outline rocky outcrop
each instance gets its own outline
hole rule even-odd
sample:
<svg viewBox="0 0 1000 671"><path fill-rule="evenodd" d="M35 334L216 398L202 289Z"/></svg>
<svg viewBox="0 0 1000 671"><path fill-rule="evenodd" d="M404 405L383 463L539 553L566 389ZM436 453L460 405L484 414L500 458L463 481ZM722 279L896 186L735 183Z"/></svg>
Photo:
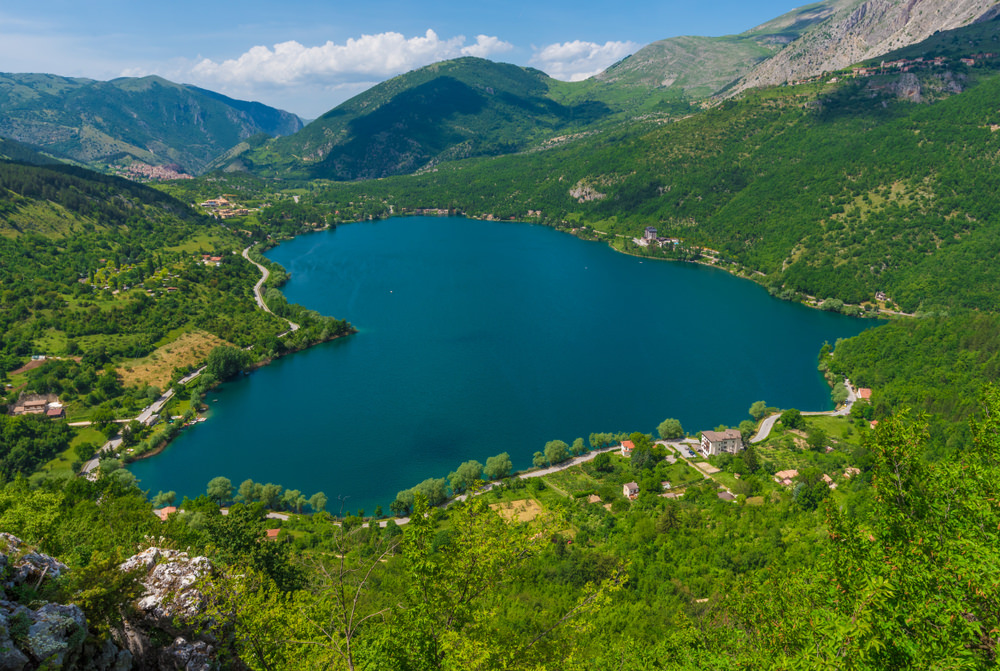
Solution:
<svg viewBox="0 0 1000 671"><path fill-rule="evenodd" d="M851 7L844 8L812 28L777 54L757 67L728 93L733 94L747 89L803 79L844 68L860 61L875 58L896 49L920 42L940 30L947 30L965 26L996 11L996 0L868 0Z"/></svg>
<svg viewBox="0 0 1000 671"><path fill-rule="evenodd" d="M198 620L205 607L205 597L198 588L199 581L213 574L213 567L206 557L189 557L187 553L154 547L132 557L119 567L125 571L137 571L145 589L143 594L135 603L136 615L125 622L124 636L126 646L134 658L134 669L183 669L187 671L209 671L216 654L217 641L211 633L200 629ZM158 646L155 641L163 640L166 636L174 640L168 647Z"/></svg>
<svg viewBox="0 0 1000 671"><path fill-rule="evenodd" d="M88 628L85 614L78 606L49 603L24 605L6 598L8 591L15 594L23 588L38 589L44 583L65 573L67 566L49 556L29 549L16 537L7 533L0 533L0 568L3 575L4 598L0 599L0 671L23 671L42 668L77 669L91 671L124 671L132 667L132 656L128 650L122 650L110 640L100 643L88 639Z"/></svg>

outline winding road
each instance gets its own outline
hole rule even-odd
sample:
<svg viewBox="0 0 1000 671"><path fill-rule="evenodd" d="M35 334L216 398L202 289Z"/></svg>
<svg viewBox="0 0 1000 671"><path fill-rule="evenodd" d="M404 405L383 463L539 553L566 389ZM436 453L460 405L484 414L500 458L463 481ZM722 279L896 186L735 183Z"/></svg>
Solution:
<svg viewBox="0 0 1000 671"><path fill-rule="evenodd" d="M801 411L802 416L845 416L849 414L852 407L857 398L856 391L847 378L843 380L848 391L848 397L844 405L838 409L830 411ZM780 418L780 413L775 413L764 419L756 435L749 442L755 444L764 441L769 435L775 424Z"/></svg>
<svg viewBox="0 0 1000 671"><path fill-rule="evenodd" d="M274 314L268 307L263 299L262 288L269 276L269 270L262 265L252 260L249 256L249 251L253 245L246 247L242 252L242 256L248 261L257 267L262 274L261 279L254 285L254 293L257 304L264 311L270 314ZM299 329L299 325L287 319L290 329L277 337L282 337Z"/></svg>

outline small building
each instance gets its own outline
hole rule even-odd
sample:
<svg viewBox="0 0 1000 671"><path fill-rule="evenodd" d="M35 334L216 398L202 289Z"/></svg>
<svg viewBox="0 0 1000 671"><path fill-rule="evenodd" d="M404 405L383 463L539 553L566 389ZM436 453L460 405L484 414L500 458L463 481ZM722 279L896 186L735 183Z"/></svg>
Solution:
<svg viewBox="0 0 1000 671"><path fill-rule="evenodd" d="M46 411L46 416L51 419L59 419L65 417L65 411L64 407L60 404L56 403L57 404L50 404Z"/></svg>
<svg viewBox="0 0 1000 671"><path fill-rule="evenodd" d="M872 395L872 389L868 388L858 388L857 393L857 397L862 400L870 400Z"/></svg>
<svg viewBox="0 0 1000 671"><path fill-rule="evenodd" d="M844 478L850 479L852 477L861 473L860 469L853 467L848 467L844 472Z"/></svg>
<svg viewBox="0 0 1000 671"><path fill-rule="evenodd" d="M664 490L668 490L672 488L672 485L670 481L661 481L661 488Z"/></svg>
<svg viewBox="0 0 1000 671"><path fill-rule="evenodd" d="M793 478L798 477L798 471L795 469L790 469L777 472L774 476L774 481L784 486L788 486L792 484Z"/></svg>
<svg viewBox="0 0 1000 671"><path fill-rule="evenodd" d="M727 491L723 491L716 494L720 500L731 502L736 501L736 497L731 492Z"/></svg>
<svg viewBox="0 0 1000 671"><path fill-rule="evenodd" d="M601 502L601 498L597 495L596 494L592 494L587 497L587 502L591 504L595 503L599 503Z"/></svg>
<svg viewBox="0 0 1000 671"><path fill-rule="evenodd" d="M824 474L822 477L823 482L827 483L828 488L832 490L837 488L837 483L833 481L833 480L828 474Z"/></svg>
<svg viewBox="0 0 1000 671"><path fill-rule="evenodd" d="M161 521L166 522L170 514L177 512L179 510L174 506L169 506L159 509L153 510L153 513L158 516Z"/></svg>
<svg viewBox="0 0 1000 671"><path fill-rule="evenodd" d="M633 442L629 440L626 440L621 443L621 455L624 457L630 457L632 452L635 447Z"/></svg>
<svg viewBox="0 0 1000 671"><path fill-rule="evenodd" d="M633 482L630 482L623 485L623 495L633 501L638 496L639 492L639 487L637 483Z"/></svg>
<svg viewBox="0 0 1000 671"><path fill-rule="evenodd" d="M280 532L280 529L266 529L266 538L269 540L276 540Z"/></svg>
<svg viewBox="0 0 1000 671"><path fill-rule="evenodd" d="M704 455L711 456L726 453L735 454L743 449L742 435L738 429L728 429L722 432L710 431L702 431L701 450Z"/></svg>

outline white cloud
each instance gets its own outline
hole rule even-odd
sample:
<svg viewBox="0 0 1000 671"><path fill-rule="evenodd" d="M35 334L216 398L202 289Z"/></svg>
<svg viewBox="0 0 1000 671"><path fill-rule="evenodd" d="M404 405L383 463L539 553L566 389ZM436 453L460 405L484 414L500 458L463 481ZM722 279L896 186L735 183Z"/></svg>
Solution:
<svg viewBox="0 0 1000 671"><path fill-rule="evenodd" d="M642 45L629 41L609 41L602 45L597 43L576 40L569 42L552 44L536 50L530 62L534 66L542 70L554 78L566 81L581 81L597 74L627 55L633 52Z"/></svg>
<svg viewBox="0 0 1000 671"><path fill-rule="evenodd" d="M254 46L236 58L220 60L206 58L176 61L126 70L121 76L141 76L155 73L175 81L194 84L235 97L257 100L286 109L293 104L299 113L314 117L379 81L438 61L465 56L487 57L513 49L513 45L494 36L478 35L474 43L467 43L465 35L442 39L431 29L423 35L408 38L398 32L388 32L349 39L342 45L329 41L319 46L306 46L296 41L283 42L271 46Z"/></svg>
<svg viewBox="0 0 1000 671"><path fill-rule="evenodd" d="M320 46L307 47L293 40L271 46L255 46L236 58L219 62L205 58L190 67L189 75L202 84L250 84L289 85L305 83L328 84L391 76L441 60L463 56L485 57L511 49L512 45L495 37L478 35L475 43L467 45L464 35L442 40L432 29L423 35L409 38L399 33L389 32L349 39L343 45L329 41Z"/></svg>

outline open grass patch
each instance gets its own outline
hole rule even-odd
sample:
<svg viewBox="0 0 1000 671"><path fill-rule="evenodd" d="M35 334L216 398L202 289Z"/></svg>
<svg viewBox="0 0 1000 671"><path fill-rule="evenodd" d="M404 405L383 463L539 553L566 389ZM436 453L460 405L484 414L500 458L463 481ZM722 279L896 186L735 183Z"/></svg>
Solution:
<svg viewBox="0 0 1000 671"><path fill-rule="evenodd" d="M590 490L596 489L600 483L596 479L585 473L579 465L568 469L550 474L542 478L549 486L563 491L572 496L578 493Z"/></svg>
<svg viewBox="0 0 1000 671"><path fill-rule="evenodd" d="M123 362L118 366L117 371L126 386L154 385L162 389L168 385L175 368L195 365L205 360L214 347L229 344L220 338L204 331L197 330L184 333L174 341L159 347L148 356Z"/></svg>
<svg viewBox="0 0 1000 671"><path fill-rule="evenodd" d="M498 512L502 517L508 521L528 522L532 521L540 515L543 511L541 504L537 501L533 499L521 499L519 500L490 504L490 508Z"/></svg>

